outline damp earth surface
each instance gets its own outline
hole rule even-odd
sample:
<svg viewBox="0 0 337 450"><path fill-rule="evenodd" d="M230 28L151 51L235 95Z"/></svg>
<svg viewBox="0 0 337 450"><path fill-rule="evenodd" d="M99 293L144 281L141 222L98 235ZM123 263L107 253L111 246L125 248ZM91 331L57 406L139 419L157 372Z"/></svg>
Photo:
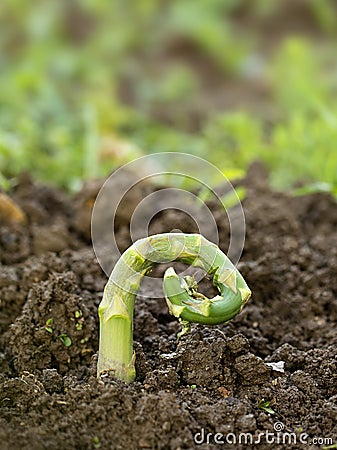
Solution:
<svg viewBox="0 0 337 450"><path fill-rule="evenodd" d="M99 327L97 311L107 279L95 258L90 239L90 215L93 202L102 181L87 183L75 197L36 183L27 175L22 176L10 196L26 215L26 223L0 223L0 450L147 449L274 449L323 448L337 442L337 204L329 194L319 193L298 197L270 190L265 170L255 163L241 182L248 192L243 202L246 223L246 240L239 267L254 295L241 313L229 323L212 327L192 325L191 332L177 339L180 325L169 313L164 299L152 294L150 282L144 288L136 303L134 325L137 378L129 386L108 376L97 381L96 372ZM181 211L167 210L160 213L151 221L150 234L178 229L184 232L198 232ZM117 214L116 239L121 252L130 245L129 222L132 211L127 211L128 202ZM226 215L215 202L210 201L209 206L217 222L221 249L226 252L229 230ZM200 289L211 297L215 293L210 280L200 281ZM275 440L272 445L265 440L266 432L274 433ZM161 277L166 267L158 266L152 276ZM282 442L283 433L292 433L291 441ZM152 186L138 187L149 193ZM242 432L248 441L239 441Z"/></svg>

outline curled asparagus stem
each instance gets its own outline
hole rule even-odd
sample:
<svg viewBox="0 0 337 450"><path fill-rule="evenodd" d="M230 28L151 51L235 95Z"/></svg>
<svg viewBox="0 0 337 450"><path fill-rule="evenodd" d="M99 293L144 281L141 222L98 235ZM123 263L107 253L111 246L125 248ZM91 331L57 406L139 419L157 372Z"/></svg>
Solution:
<svg viewBox="0 0 337 450"><path fill-rule="evenodd" d="M174 261L180 261L193 266L202 268L209 274L213 276L213 282L220 294L210 299L197 291L197 284L192 277L179 277L172 268L167 269L164 275L163 287L167 303L171 313L183 322L194 322L211 325L227 322L240 312L250 297L251 292L240 273L223 252L215 245L199 234L167 233L151 236L137 241L121 256L110 276L105 288L103 298L98 310L100 321L100 340L97 372L98 376L104 371L112 371L117 378L130 383L135 378L135 357L133 351L133 315L135 300L142 279L156 264Z"/></svg>

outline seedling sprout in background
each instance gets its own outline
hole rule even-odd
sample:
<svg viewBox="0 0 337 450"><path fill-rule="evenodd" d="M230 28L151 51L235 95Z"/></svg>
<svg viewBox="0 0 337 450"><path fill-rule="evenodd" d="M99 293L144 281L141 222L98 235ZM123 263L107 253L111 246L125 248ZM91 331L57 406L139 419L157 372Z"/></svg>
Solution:
<svg viewBox="0 0 337 450"><path fill-rule="evenodd" d="M322 449L323 450L330 450L337 449L337 443L327 446L323 446Z"/></svg>
<svg viewBox="0 0 337 450"><path fill-rule="evenodd" d="M97 449L101 448L101 444L99 438L96 436L94 436L93 440L94 448Z"/></svg>
<svg viewBox="0 0 337 450"><path fill-rule="evenodd" d="M171 266L164 274L163 287L167 304L171 314L181 321L185 325L191 322L213 325L227 322L240 312L250 297L251 292L241 274L218 247L199 234L167 233L151 236L137 241L122 255L113 270L104 291L103 299L99 307L100 329L100 335L99 354L97 372L98 376L105 371L112 372L115 377L126 382L131 382L135 376L135 355L133 351L133 314L136 297L142 278L151 271L154 265L173 261L179 261L203 269L209 274L213 276L213 282L220 294L211 299L197 291L197 283L190 277L179 277Z"/></svg>
<svg viewBox="0 0 337 450"><path fill-rule="evenodd" d="M45 330L49 332L49 333L53 333L52 325L53 323L53 318L50 318L46 321L45 326Z"/></svg>
<svg viewBox="0 0 337 450"><path fill-rule="evenodd" d="M71 338L65 333L62 334L58 336L58 337L65 347L70 347L72 344Z"/></svg>
<svg viewBox="0 0 337 450"><path fill-rule="evenodd" d="M262 399L259 403L258 402L257 408L261 409L270 414L275 414L275 412L270 406L270 401Z"/></svg>

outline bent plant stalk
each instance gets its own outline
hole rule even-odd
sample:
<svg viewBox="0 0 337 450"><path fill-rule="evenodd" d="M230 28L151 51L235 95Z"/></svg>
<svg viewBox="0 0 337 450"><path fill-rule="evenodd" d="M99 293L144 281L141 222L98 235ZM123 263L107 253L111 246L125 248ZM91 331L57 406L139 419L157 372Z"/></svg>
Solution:
<svg viewBox="0 0 337 450"><path fill-rule="evenodd" d="M180 261L187 264L204 269L207 273L213 276L213 282L220 294L210 299L197 291L197 284L192 277L179 277L172 267L165 271L163 283L163 288L170 313L182 321L213 325L227 322L240 312L250 297L251 292L242 276L224 253L215 245L199 234L168 233L155 235L139 240L123 253L115 266L105 287L103 298L98 310L100 321L100 340L97 373L98 377L102 372L111 371L115 377L126 382L131 382L135 377L135 356L133 350L133 315L135 302L142 278L157 264L173 261Z"/></svg>

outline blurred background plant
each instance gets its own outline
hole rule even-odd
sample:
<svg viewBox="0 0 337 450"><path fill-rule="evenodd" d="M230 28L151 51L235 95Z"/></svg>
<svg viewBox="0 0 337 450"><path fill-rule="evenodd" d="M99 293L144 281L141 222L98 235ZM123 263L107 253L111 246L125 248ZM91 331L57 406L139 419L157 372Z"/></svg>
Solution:
<svg viewBox="0 0 337 450"><path fill-rule="evenodd" d="M74 190L79 188L83 179L107 175L116 167L141 155L161 151L182 151L204 157L234 177L246 169L251 161L259 159L269 165L271 184L280 189L295 189L299 193L315 190L327 190L337 194L337 39L337 3L333 0L190 0L133 0L96 2L91 0L25 2L21 0L3 0L0 12L0 185L7 190L20 171L27 170L40 180Z"/></svg>

